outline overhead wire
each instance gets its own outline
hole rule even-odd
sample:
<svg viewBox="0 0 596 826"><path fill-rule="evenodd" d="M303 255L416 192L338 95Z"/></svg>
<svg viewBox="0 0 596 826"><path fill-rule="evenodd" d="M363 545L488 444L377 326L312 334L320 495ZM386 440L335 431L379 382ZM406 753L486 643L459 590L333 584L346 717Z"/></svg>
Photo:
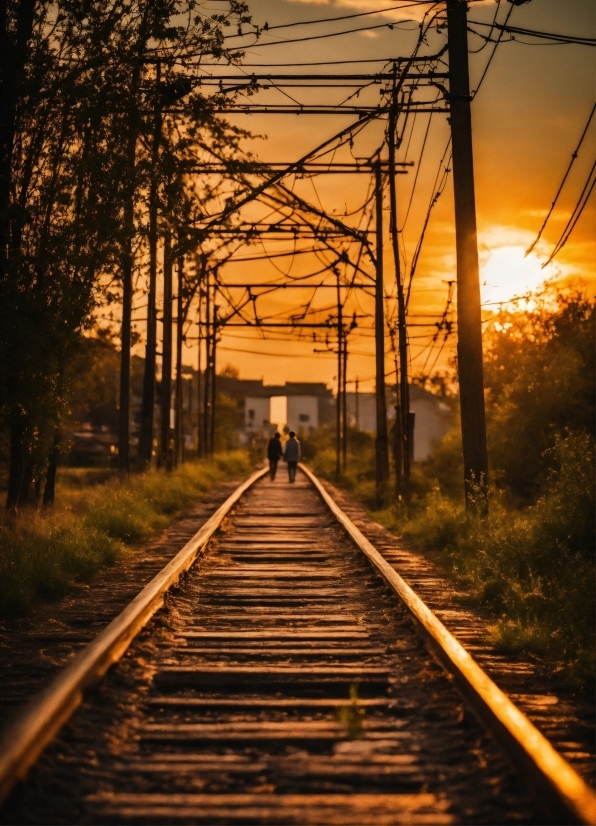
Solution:
<svg viewBox="0 0 596 826"><path fill-rule="evenodd" d="M572 153L571 158L562 180L558 188L553 201L541 226L536 237L530 246L526 249L525 257L532 251L540 239L544 231L573 166L575 162L596 110L596 103L594 103L579 141L575 149Z"/></svg>
<svg viewBox="0 0 596 826"><path fill-rule="evenodd" d="M561 235L549 257L542 265L542 270L549 264L564 247L581 216L588 202L596 184L596 161L594 161L585 184L571 215Z"/></svg>

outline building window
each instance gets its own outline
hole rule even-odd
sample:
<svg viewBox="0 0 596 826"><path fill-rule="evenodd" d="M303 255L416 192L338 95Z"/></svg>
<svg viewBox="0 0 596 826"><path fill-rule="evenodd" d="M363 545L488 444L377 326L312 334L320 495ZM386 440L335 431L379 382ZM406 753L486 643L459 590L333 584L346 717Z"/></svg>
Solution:
<svg viewBox="0 0 596 826"><path fill-rule="evenodd" d="M255 416L255 410L253 409L249 409L248 412L248 417L250 420L254 420Z"/></svg>
<svg viewBox="0 0 596 826"><path fill-rule="evenodd" d="M307 414L299 414L299 421L305 423L310 421L310 416Z"/></svg>

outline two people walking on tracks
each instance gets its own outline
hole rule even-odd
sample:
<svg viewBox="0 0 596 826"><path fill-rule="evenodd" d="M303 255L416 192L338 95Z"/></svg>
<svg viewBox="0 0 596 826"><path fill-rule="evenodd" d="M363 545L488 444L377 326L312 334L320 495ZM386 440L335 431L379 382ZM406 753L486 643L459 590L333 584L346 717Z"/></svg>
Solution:
<svg viewBox="0 0 596 826"><path fill-rule="evenodd" d="M300 443L294 431L290 431L288 439L283 447L281 443L281 434L277 431L272 439L269 440L267 451L267 457L269 461L269 470L271 482L275 480L278 462L282 458L287 463L289 480L292 484L295 480L297 465L301 457L301 450Z"/></svg>

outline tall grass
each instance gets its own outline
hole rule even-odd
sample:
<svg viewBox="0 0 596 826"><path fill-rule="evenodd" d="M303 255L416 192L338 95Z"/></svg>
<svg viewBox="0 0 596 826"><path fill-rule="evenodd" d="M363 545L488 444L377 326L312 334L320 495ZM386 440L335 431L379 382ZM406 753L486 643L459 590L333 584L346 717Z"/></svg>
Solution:
<svg viewBox="0 0 596 826"><path fill-rule="evenodd" d="M416 511L408 513L402 508L392 507L376 513L376 518L392 530L410 539L420 548L437 550L470 597L491 609L496 619L489 632L496 648L505 651L525 651L549 657L555 668L563 671L575 682L594 691L595 654L594 543L595 524L594 443L588 434L568 434L565 438L557 437L549 459L554 467L540 499L532 506L517 510L496 494L492 499L489 519L481 520L466 514L463 506L445 498L435 489Z"/></svg>
<svg viewBox="0 0 596 826"><path fill-rule="evenodd" d="M15 521L7 520L0 524L0 616L24 615L37 601L57 599L91 578L101 568L112 563L132 545L144 541L167 526L177 514L184 512L216 483L249 472L251 464L248 455L240 450L218 455L211 461L204 460L188 463L169 473L154 471L121 482L115 479L93 484L94 478L86 474L67 474L58 491L57 501L63 503L50 512L34 511L21 513Z"/></svg>

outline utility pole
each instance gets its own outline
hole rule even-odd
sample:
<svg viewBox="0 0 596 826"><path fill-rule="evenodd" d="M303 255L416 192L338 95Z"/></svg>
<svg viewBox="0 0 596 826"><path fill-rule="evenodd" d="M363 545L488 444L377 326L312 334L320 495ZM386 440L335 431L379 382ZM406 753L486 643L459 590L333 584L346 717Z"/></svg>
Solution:
<svg viewBox="0 0 596 826"><path fill-rule="evenodd" d="M338 358L337 367L337 389L336 412L336 476L339 478L341 471L342 437L342 401L343 379L343 354L342 350L343 326L343 320L341 300L341 292L339 271L336 271L337 297L337 354Z"/></svg>
<svg viewBox="0 0 596 826"><path fill-rule="evenodd" d="M398 353L395 340L395 330L391 327L390 332L392 348L394 358L395 376L395 414L393 440L394 463L395 467L396 498L399 500L403 493L403 455L402 420L400 400L399 368L398 361Z"/></svg>
<svg viewBox="0 0 596 826"><path fill-rule="evenodd" d="M170 433L172 362L172 282L173 268L170 233L168 229L164 235L164 298L163 315L162 360L160 441L160 464L170 471L171 467Z"/></svg>
<svg viewBox="0 0 596 826"><path fill-rule="evenodd" d="M375 462L377 495L380 500L383 485L389 477L388 445L385 386L384 329L384 295L383 272L383 218L382 213L383 199L381 165L379 160L375 167L376 227L376 273L375 296L375 343L376 365L376 419L377 429L375 447Z"/></svg>
<svg viewBox="0 0 596 826"><path fill-rule="evenodd" d="M183 302L184 280L183 272L184 266L184 259L181 255L178 259L177 309L176 342L176 372L175 395L175 424L174 447L174 466L183 461L183 441L184 437L183 426L182 363L183 333L184 322L183 313Z"/></svg>
<svg viewBox="0 0 596 826"><path fill-rule="evenodd" d="M122 269L122 311L121 334L121 352L119 394L119 427L118 450L118 468L120 474L127 474L130 468L129 451L130 391L130 378L132 323L132 276L133 264L132 237L126 239L126 248L123 256L124 262Z"/></svg>
<svg viewBox="0 0 596 826"><path fill-rule="evenodd" d="M202 348L203 332L202 319L203 297L203 287L201 283L198 290L198 307L197 326L198 336L197 359L197 456L200 457L204 455L203 422L203 417L202 378L201 374L202 370Z"/></svg>
<svg viewBox="0 0 596 826"><path fill-rule="evenodd" d="M347 464L347 434L348 430L347 409L347 377L348 355L348 331L343 332L343 365L342 374L343 380L342 385L342 422L343 426L342 439L342 470L345 475Z"/></svg>
<svg viewBox="0 0 596 826"><path fill-rule="evenodd" d="M401 417L399 432L401 447L396 460L401 459L401 472L396 475L402 479L401 493L407 495L410 476L410 451L408 361L406 315L405 300L401 268L397 220L397 199L395 173L395 144L397 120L397 101L396 84L394 78L393 87L393 98L389 116L388 133L388 142L389 162L388 166L390 205L390 226L397 292L397 320L399 367L399 410Z"/></svg>
<svg viewBox="0 0 596 826"><path fill-rule="evenodd" d="M356 378L355 383L355 425L357 430L360 430L359 402L359 380L360 379Z"/></svg>
<svg viewBox="0 0 596 826"><path fill-rule="evenodd" d="M218 328L218 320L217 316L218 308L216 302L216 293L217 287L214 282L213 293L213 307L212 330L212 355L211 378L211 405L210 428L210 454L212 457L215 453L215 442L216 400L216 356Z"/></svg>
<svg viewBox="0 0 596 826"><path fill-rule="evenodd" d="M140 428L138 448L138 457L141 468L145 468L150 465L152 458L155 393L157 337L156 291L157 281L158 206L158 174L159 152L162 130L162 114L160 85L161 73L161 63L158 59L156 66L155 106L151 155L151 177L149 197L149 272L146 343Z"/></svg>
<svg viewBox="0 0 596 826"><path fill-rule="evenodd" d="M203 455L209 456L209 442L208 435L210 431L211 395L211 372L212 356L211 349L212 345L211 324L211 309L209 275L209 270L206 274L205 303L205 361L204 386L203 391L204 395L203 410L203 430L202 435Z"/></svg>
<svg viewBox="0 0 596 826"><path fill-rule="evenodd" d="M447 0L450 104L450 114L453 154L453 176L456 235L458 340L457 347L466 508L475 508L482 516L488 513L488 464L484 398L481 307L474 182L467 34L467 5L465 0Z"/></svg>

